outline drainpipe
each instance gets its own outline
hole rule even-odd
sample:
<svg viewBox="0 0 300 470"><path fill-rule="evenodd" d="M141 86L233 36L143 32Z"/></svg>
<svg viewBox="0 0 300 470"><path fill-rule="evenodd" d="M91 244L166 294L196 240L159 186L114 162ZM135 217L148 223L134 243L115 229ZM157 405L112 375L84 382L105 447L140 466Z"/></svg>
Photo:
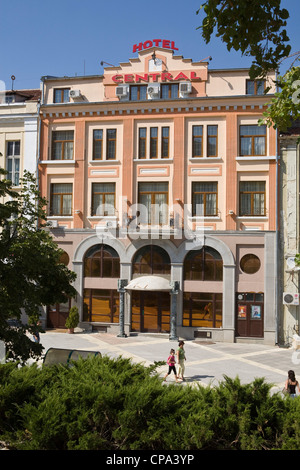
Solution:
<svg viewBox="0 0 300 470"><path fill-rule="evenodd" d="M279 233L279 205L280 201L279 194L279 170L278 166L279 162L278 147L278 129L276 129L276 197L275 203L276 217L276 224L275 253L275 273L276 277L275 286L275 310L276 316L275 323L276 327L275 338L275 344L278 344L279 340L279 328L280 324L279 319L279 315L281 314L281 310L279 307L279 296L281 275L281 271L279 272L280 267L280 263L279 261L281 254L280 240ZM275 74L276 88L276 92L278 92L278 88L277 79L278 71L276 70Z"/></svg>
<svg viewBox="0 0 300 470"><path fill-rule="evenodd" d="M37 112L38 127L37 144L37 153L36 172L36 180L37 188L38 192L40 188L39 186L40 182L39 177L39 171L38 167L40 159L40 147L41 131L41 127L40 110L41 106L44 102L44 86L43 77L41 78L42 82L42 93L40 102L38 103ZM37 229L38 227L38 219L37 221Z"/></svg>

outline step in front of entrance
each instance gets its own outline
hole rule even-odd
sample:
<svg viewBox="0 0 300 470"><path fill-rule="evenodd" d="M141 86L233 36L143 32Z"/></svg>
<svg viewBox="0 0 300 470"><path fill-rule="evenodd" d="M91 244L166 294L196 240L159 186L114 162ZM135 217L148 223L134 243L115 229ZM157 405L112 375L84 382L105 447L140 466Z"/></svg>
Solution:
<svg viewBox="0 0 300 470"><path fill-rule="evenodd" d="M256 344L263 344L264 342L264 338L245 337L235 337L235 342L238 343Z"/></svg>

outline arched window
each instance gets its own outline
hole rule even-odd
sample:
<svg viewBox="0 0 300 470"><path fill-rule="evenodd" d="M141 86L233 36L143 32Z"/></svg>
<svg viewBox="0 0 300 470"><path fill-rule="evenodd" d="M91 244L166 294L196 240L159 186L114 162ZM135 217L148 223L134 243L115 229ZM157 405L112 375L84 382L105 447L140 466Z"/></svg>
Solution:
<svg viewBox="0 0 300 470"><path fill-rule="evenodd" d="M170 274L170 259L168 253L163 249L157 246L153 245L149 245L140 249L135 255L133 261L133 274Z"/></svg>
<svg viewBox="0 0 300 470"><path fill-rule="evenodd" d="M84 259L84 276L87 277L115 278L120 276L120 261L118 253L111 247L107 245L97 244L90 248L87 252Z"/></svg>
<svg viewBox="0 0 300 470"><path fill-rule="evenodd" d="M223 263L221 255L214 249L210 247L205 246L199 250L191 250L187 255L184 262L184 280L216 281L222 281L223 277Z"/></svg>

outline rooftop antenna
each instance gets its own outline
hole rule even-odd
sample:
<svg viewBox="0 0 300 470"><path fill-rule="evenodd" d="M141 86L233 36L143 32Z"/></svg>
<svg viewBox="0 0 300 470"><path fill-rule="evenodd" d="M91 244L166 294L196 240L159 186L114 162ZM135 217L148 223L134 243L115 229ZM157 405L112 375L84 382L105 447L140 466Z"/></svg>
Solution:
<svg viewBox="0 0 300 470"><path fill-rule="evenodd" d="M12 87L11 88L13 92L14 89L14 84L15 76L13 75L11 77L12 83Z"/></svg>

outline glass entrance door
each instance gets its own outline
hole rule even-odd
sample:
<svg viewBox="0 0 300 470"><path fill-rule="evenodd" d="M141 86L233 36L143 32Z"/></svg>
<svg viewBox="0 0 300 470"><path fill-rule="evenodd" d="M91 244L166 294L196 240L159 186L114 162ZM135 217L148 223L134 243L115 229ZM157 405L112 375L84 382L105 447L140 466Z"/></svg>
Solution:
<svg viewBox="0 0 300 470"><path fill-rule="evenodd" d="M170 294L167 292L141 291L133 291L132 294L131 330L131 331L148 332L152 332L156 333L160 332L167 333L170 331Z"/></svg>

